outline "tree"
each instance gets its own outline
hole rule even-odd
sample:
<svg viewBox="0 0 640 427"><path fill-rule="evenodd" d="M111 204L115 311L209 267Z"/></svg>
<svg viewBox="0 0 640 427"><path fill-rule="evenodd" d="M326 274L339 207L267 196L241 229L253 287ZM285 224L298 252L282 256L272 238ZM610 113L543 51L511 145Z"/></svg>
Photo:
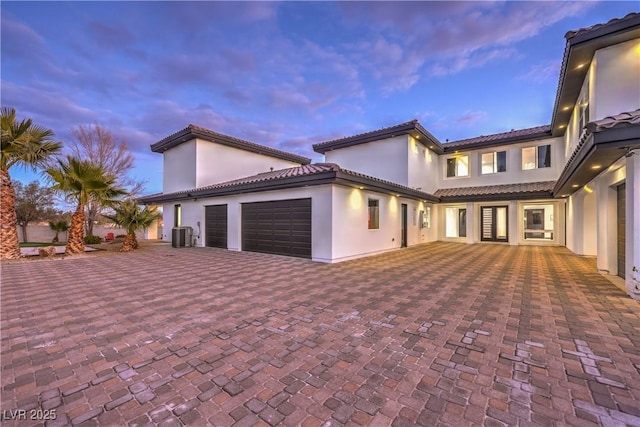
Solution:
<svg viewBox="0 0 640 427"><path fill-rule="evenodd" d="M16 194L15 203L16 218L17 224L22 230L23 241L28 243L27 227L30 222L39 221L52 218L57 215L57 211L53 208L54 202L53 195L55 194L51 188L41 187L38 181L34 181L25 186L21 182L17 181L14 185L14 189Z"/></svg>
<svg viewBox="0 0 640 427"><path fill-rule="evenodd" d="M90 160L82 159L67 155L65 159L59 159L57 166L50 166L46 171L54 183L54 190L65 195L67 201L75 203L77 207L72 215L65 253L70 255L84 252L84 232L85 208L88 203L97 202L102 206L108 206L114 203L116 198L126 193L123 189L116 186L116 177L109 174L99 165Z"/></svg>
<svg viewBox="0 0 640 427"><path fill-rule="evenodd" d="M99 124L88 126L79 126L72 130L75 140L70 146L70 154L78 158L87 159L100 166L107 174L116 177L115 184L121 188L126 189L128 193L134 196L142 191L145 182L134 180L130 175L134 165L134 158L124 141L117 141L110 130ZM93 200L86 205L85 230L87 235L92 235L94 223L99 219L104 207L98 200Z"/></svg>
<svg viewBox="0 0 640 427"><path fill-rule="evenodd" d="M135 232L148 228L153 222L159 218L159 214L156 208L146 206L142 209L133 199L128 199L113 206L114 214L104 216L110 219L116 224L126 229L127 233L122 248L122 252L128 252L138 248L138 242Z"/></svg>
<svg viewBox="0 0 640 427"><path fill-rule="evenodd" d="M54 221L50 221L49 224L50 228L54 231L55 231L55 235L53 239L52 238L52 243L58 243L59 241L59 232L64 232L68 230L69 228L69 223L65 220L58 220Z"/></svg>
<svg viewBox="0 0 640 427"><path fill-rule="evenodd" d="M54 134L52 130L33 124L31 119L17 120L16 110L12 108L2 107L0 114L1 133L0 142L1 146L0 159L0 259L15 259L20 257L19 243L17 229L17 221L15 207L15 192L8 169L16 165L35 168L43 166L46 160L61 149L61 144L52 140Z"/></svg>

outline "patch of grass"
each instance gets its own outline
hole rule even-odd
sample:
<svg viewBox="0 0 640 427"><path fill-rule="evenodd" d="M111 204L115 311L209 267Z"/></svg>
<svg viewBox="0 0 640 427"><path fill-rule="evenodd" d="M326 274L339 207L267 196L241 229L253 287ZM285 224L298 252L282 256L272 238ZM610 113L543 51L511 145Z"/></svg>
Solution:
<svg viewBox="0 0 640 427"><path fill-rule="evenodd" d="M32 242L23 242L19 243L20 247L38 247L57 246L65 246L66 244L67 243L62 243Z"/></svg>

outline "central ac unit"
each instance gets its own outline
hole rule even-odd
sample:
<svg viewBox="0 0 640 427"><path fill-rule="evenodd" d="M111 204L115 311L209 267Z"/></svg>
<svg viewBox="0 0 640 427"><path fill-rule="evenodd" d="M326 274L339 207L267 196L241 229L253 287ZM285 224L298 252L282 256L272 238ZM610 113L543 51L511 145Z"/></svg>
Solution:
<svg viewBox="0 0 640 427"><path fill-rule="evenodd" d="M172 247L192 247L192 239L193 231L192 227L174 227L172 230Z"/></svg>

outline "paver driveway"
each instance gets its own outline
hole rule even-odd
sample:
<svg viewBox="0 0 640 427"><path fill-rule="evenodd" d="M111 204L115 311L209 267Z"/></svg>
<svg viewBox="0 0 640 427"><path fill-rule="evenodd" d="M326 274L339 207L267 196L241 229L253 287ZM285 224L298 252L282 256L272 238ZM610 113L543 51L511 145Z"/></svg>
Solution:
<svg viewBox="0 0 640 427"><path fill-rule="evenodd" d="M595 272L594 260L573 256L566 248L521 247L435 243L335 265L324 265L305 260L205 248L175 249L159 246L139 253L2 264L2 411L5 418L57 416L52 425L279 425L534 425L640 425L640 305ZM39 424L39 420L19 420L18 425Z"/></svg>

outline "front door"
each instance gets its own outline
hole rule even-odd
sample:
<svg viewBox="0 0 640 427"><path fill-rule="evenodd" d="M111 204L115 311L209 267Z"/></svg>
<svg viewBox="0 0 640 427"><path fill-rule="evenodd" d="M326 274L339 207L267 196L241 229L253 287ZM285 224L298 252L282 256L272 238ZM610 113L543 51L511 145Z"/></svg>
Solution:
<svg viewBox="0 0 640 427"><path fill-rule="evenodd" d="M401 204L401 247L407 247L407 204Z"/></svg>
<svg viewBox="0 0 640 427"><path fill-rule="evenodd" d="M481 207L481 241L485 241L508 242L508 222L507 218L508 206L498 206L496 207Z"/></svg>

